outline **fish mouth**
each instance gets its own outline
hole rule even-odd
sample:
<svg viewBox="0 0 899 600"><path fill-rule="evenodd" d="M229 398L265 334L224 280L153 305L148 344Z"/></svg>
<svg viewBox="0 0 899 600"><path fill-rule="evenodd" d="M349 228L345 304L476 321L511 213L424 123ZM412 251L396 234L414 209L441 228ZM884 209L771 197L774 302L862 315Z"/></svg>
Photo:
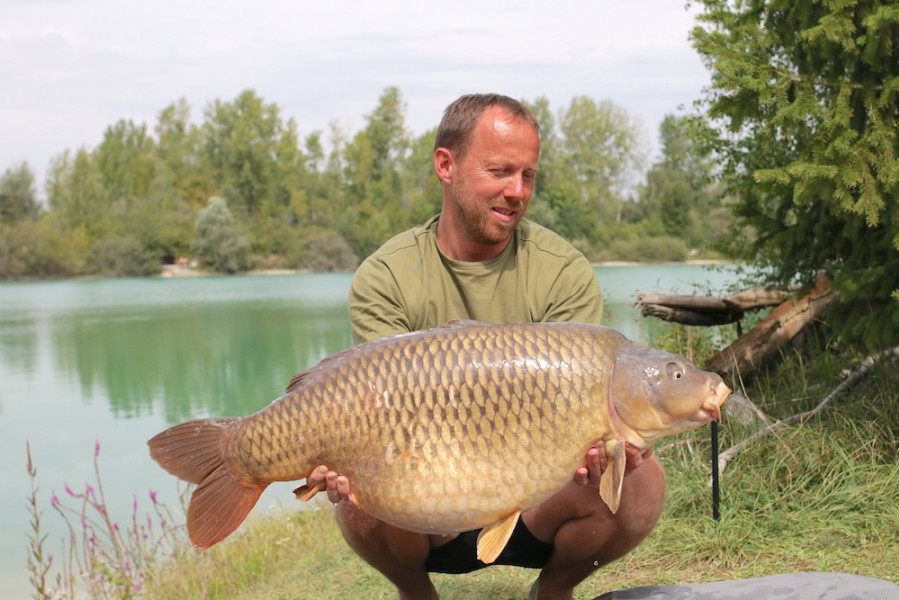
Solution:
<svg viewBox="0 0 899 600"><path fill-rule="evenodd" d="M701 410L707 413L710 420L720 420L721 416L721 407L733 391L723 381L719 379L719 383L713 388L714 398L703 404Z"/></svg>
<svg viewBox="0 0 899 600"><path fill-rule="evenodd" d="M721 379L719 383L712 388L713 397L705 401L690 420L696 422L703 424L713 421L719 421L721 418L721 407L729 396L732 391Z"/></svg>

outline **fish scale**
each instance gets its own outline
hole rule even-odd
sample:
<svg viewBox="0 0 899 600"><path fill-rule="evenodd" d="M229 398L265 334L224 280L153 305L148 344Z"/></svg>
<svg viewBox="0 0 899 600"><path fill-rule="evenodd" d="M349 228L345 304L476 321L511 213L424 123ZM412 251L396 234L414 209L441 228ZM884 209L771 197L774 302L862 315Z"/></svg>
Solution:
<svg viewBox="0 0 899 600"><path fill-rule="evenodd" d="M454 494L457 483L447 473L467 473L476 480L469 494L480 498L478 504L486 504L478 521L497 519L512 500L520 504L534 486L520 486L511 494L498 493L489 475L497 470L511 469L516 479L533 480L535 465L553 466L550 480L568 480L593 437L583 436L579 455L560 462L551 460L536 461L513 432L526 430L530 438L551 436L560 428L556 414L569 418L580 413L573 403L591 395L569 393L571 367L548 370L520 357L540 356L543 363L565 365L546 336L515 336L503 330L475 329L465 338L454 333L417 338L404 352L383 353L376 362L362 353L341 363L313 385L303 385L277 401L281 404L305 407L298 418L285 417L283 410L264 411L242 423L233 433L235 438L256 440L250 453L243 444L233 454L242 466L237 470L253 482L291 474L298 480L320 462L347 474L356 484L353 493L362 507L389 520L408 522L418 510L419 496L402 491L414 486L433 496ZM452 514L426 517L406 525L420 531L439 532L455 530L470 518L464 498L456 498ZM310 456L299 444L286 454L282 439L302 439L310 430L335 442L330 453ZM545 410L543 399L549 394L563 399L554 412ZM418 370L402 356L412 354L423 359ZM553 446L550 439L529 439L531 446ZM495 424L499 413L505 421L501 427ZM372 455L371 448L380 447L380 456ZM511 390L503 382L519 382ZM402 486L395 485L398 478L407 480ZM335 414L335 407L345 407L344 412ZM506 403L519 408L510 413ZM582 379L582 388L592 384Z"/></svg>
<svg viewBox="0 0 899 600"><path fill-rule="evenodd" d="M424 533L443 533L485 527L499 536L491 544L501 546L520 512L546 499L571 480L592 442L607 440L607 456L621 467L600 487L606 502L616 511L623 473L624 441L642 448L660 436L698 426L714 417L729 391L717 375L700 371L686 359L632 343L616 331L597 325L566 323L503 325L462 322L363 344L330 357L293 379L286 394L258 413L242 418L200 420L173 427L150 440L151 455L172 474L198 484L188 512L188 528L193 544L203 548L222 539L238 526L266 486L273 481L303 479L319 464L347 475L355 501L371 515L403 528ZM204 473L187 462L193 455L203 456ZM660 380L673 368L685 381ZM308 499L316 490L300 488L297 495ZM220 452L219 464L208 458ZM184 446L199 446L189 453Z"/></svg>

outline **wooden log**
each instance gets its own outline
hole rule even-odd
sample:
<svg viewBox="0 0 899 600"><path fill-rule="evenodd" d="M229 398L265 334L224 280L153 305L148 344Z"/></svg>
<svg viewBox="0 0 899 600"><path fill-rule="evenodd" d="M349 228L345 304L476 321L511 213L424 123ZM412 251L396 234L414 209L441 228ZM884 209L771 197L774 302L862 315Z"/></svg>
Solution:
<svg viewBox="0 0 899 600"><path fill-rule="evenodd" d="M638 294L635 305L640 311L642 316L653 316L667 321L699 326L722 325L735 322L742 319L746 311L756 310L764 307L775 306L783 302L789 293L778 290L769 290L762 288L755 288L724 297L719 297L692 295L672 295L649 293Z"/></svg>
<svg viewBox="0 0 899 600"><path fill-rule="evenodd" d="M666 306L659 304L650 304L640 307L641 315L645 317L650 316L671 322L694 326L711 326L728 324L740 320L743 315L742 311L734 312L699 312L682 308Z"/></svg>
<svg viewBox="0 0 899 600"><path fill-rule="evenodd" d="M831 289L827 280L822 278L808 294L798 300L788 299L774 309L750 331L713 356L705 363L704 368L717 372L723 376L737 375L744 376L752 372L772 357L807 325L814 320L837 300L837 294Z"/></svg>

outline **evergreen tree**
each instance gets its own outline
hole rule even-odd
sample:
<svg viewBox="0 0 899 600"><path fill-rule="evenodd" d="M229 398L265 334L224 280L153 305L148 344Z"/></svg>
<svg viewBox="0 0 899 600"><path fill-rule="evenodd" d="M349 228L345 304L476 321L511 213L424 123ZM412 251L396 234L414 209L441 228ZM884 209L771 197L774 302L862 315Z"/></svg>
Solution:
<svg viewBox="0 0 899 600"><path fill-rule="evenodd" d="M736 213L748 234L735 238L738 254L769 268L771 283L812 282L820 269L828 272L841 296L841 315L828 321L847 340L863 340L872 347L899 340L899 130L899 4L877 0L819 0L811 3L788 0L700 0L704 10L691 38L714 75L705 99L709 114L725 129L719 140L729 188L736 198Z"/></svg>

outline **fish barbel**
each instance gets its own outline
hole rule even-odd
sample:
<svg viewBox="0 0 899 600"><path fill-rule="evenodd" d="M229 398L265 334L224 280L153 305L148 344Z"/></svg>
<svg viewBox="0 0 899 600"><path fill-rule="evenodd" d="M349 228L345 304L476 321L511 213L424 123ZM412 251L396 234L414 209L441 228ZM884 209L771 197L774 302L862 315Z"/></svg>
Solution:
<svg viewBox="0 0 899 600"><path fill-rule="evenodd" d="M239 526L270 482L302 480L319 464L348 476L355 502L372 516L407 530L425 533L445 533L485 528L478 544L479 559L491 563L503 548L521 512L544 501L570 481L592 443L604 439L608 465L600 480L600 495L614 513L618 507L625 466L626 441L643 450L660 437L692 429L720 417L720 408L730 391L717 374L702 371L685 358L633 343L612 328L579 323L556 323L500 325L459 320L431 330L403 334L365 343L334 355L294 377L283 396L255 414L245 417L192 420L163 431L149 441L151 456L171 474L196 485L189 504L187 523L190 541L201 550L221 541ZM297 488L297 497L307 500L321 489Z"/></svg>

